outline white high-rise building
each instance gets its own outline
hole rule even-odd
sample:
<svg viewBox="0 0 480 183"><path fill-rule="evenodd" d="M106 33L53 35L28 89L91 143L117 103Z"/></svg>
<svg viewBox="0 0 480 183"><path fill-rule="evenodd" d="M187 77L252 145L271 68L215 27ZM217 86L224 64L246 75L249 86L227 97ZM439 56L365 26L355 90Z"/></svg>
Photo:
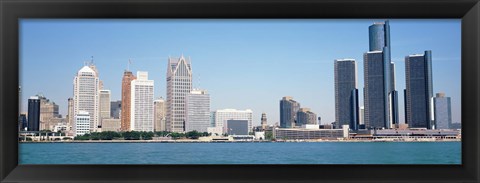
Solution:
<svg viewBox="0 0 480 183"><path fill-rule="evenodd" d="M99 107L100 115L99 113L100 121L100 126L103 126L103 119L107 119L110 118L111 106L110 100L111 96L111 91L109 90L100 90L99 99Z"/></svg>
<svg viewBox="0 0 480 183"><path fill-rule="evenodd" d="M90 117L91 117L87 111L80 111L75 115L74 119L75 127L74 125L74 130L75 136L80 136L90 132Z"/></svg>
<svg viewBox="0 0 480 183"><path fill-rule="evenodd" d="M74 116L78 115L81 110L87 112L90 116L89 121L90 119L90 132L96 132L99 124L99 79L96 73L93 69L88 66L83 66L78 72L74 80L74 89L73 106ZM75 124L71 125L75 127Z"/></svg>
<svg viewBox="0 0 480 183"><path fill-rule="evenodd" d="M214 113L215 119L215 126L218 128L222 128L224 133L228 132L227 131L225 124L228 120L247 120L248 122L248 132L252 132L252 117L253 111L250 109L243 110L231 109L224 109L220 110L216 110Z"/></svg>
<svg viewBox="0 0 480 183"><path fill-rule="evenodd" d="M148 72L138 71L136 80L131 81L131 114L130 129L133 131L154 131L154 80L148 80Z"/></svg>
<svg viewBox="0 0 480 183"><path fill-rule="evenodd" d="M192 72L190 59L185 58L183 55L179 58L169 58L168 62L167 73L167 112L166 123L167 131L176 132L184 132L185 128L184 124L186 119L185 102L186 97L192 89Z"/></svg>
<svg viewBox="0 0 480 183"><path fill-rule="evenodd" d="M210 127L210 97L206 90L193 90L186 96L186 115L185 128L187 132L195 130L199 132L207 132L207 128Z"/></svg>

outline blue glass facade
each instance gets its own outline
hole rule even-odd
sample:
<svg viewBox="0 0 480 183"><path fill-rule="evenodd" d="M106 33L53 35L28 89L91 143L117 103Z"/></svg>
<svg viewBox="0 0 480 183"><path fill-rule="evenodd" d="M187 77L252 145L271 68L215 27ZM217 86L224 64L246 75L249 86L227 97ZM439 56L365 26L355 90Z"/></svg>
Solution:
<svg viewBox="0 0 480 183"><path fill-rule="evenodd" d="M388 128L389 118L388 91L385 86L390 83L385 82L384 65L384 59L383 52L379 51L375 51L373 52L368 52L364 54L364 80L365 84L364 93L364 116L365 124L366 128Z"/></svg>
<svg viewBox="0 0 480 183"><path fill-rule="evenodd" d="M431 55L431 51L427 50L423 55L410 55L405 58L406 84L406 120L411 128L426 128L431 129L433 124L432 102L433 98L432 70Z"/></svg>
<svg viewBox="0 0 480 183"><path fill-rule="evenodd" d="M283 97L283 98L280 102L280 127L283 128L290 128L294 127L296 120L296 115L298 111L300 108L300 104L294 100L290 97Z"/></svg>
<svg viewBox="0 0 480 183"><path fill-rule="evenodd" d="M334 66L335 92L335 120L339 125L336 126L340 127L343 125L349 125L350 129L357 130L359 122L359 116L358 91L356 87L356 64L355 60L351 59L344 59L342 60L335 60Z"/></svg>
<svg viewBox="0 0 480 183"><path fill-rule="evenodd" d="M451 103L451 101L450 97L446 97L442 94L439 93L434 99L434 112L435 116L434 121L435 119L435 125L436 129L451 129L452 127Z"/></svg>
<svg viewBox="0 0 480 183"><path fill-rule="evenodd" d="M28 99L28 124L27 131L39 131L40 119L40 99L38 98L32 98Z"/></svg>

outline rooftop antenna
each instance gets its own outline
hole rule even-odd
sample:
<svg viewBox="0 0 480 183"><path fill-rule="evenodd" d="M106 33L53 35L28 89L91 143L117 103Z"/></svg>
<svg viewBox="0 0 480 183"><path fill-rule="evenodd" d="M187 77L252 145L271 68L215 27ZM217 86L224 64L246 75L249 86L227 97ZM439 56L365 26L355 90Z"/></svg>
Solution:
<svg viewBox="0 0 480 183"><path fill-rule="evenodd" d="M130 70L131 59L129 59L128 62L127 67L127 71L131 71Z"/></svg>
<svg viewBox="0 0 480 183"><path fill-rule="evenodd" d="M93 60L93 56L91 56L91 62L92 66L94 62Z"/></svg>

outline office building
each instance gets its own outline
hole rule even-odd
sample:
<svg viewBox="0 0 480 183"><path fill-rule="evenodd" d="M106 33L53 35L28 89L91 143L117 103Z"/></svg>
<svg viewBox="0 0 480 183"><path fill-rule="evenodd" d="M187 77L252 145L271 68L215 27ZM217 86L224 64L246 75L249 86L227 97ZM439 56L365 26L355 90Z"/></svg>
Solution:
<svg viewBox="0 0 480 183"><path fill-rule="evenodd" d="M185 103L186 97L192 89L192 71L190 59L185 58L183 55L179 58L169 58L168 60L166 84L167 82L167 112L166 123L167 131L176 132L185 132L185 122L186 118Z"/></svg>
<svg viewBox="0 0 480 183"><path fill-rule="evenodd" d="M225 124L227 120L247 120L248 122L248 131L252 133L252 117L253 111L250 109L243 110L231 109L223 109L219 110L216 110L214 115L215 117L215 127L222 128L224 133L227 133L226 125Z"/></svg>
<svg viewBox="0 0 480 183"><path fill-rule="evenodd" d="M452 124L451 103L451 98L449 97L445 97L445 93L437 93L436 96L433 101L434 103L434 111L435 117L434 115L435 125L435 129L452 129Z"/></svg>
<svg viewBox="0 0 480 183"><path fill-rule="evenodd" d="M249 135L248 120L227 120L226 123L226 133L230 135Z"/></svg>
<svg viewBox="0 0 480 183"><path fill-rule="evenodd" d="M297 122L295 126L299 127L303 125L312 124L317 124L317 116L315 113L311 112L309 108L300 108L297 113Z"/></svg>
<svg viewBox="0 0 480 183"><path fill-rule="evenodd" d="M166 104L165 100L161 97L160 98L154 101L154 131L166 131Z"/></svg>
<svg viewBox="0 0 480 183"><path fill-rule="evenodd" d="M96 132L99 124L99 92L99 79L96 72L88 66L83 66L78 72L74 80L74 98L73 96L74 104L74 116L79 115L79 112L82 111L86 112L91 116L89 117L90 123L90 132Z"/></svg>
<svg viewBox="0 0 480 183"><path fill-rule="evenodd" d="M92 115L91 115L86 111L78 111L74 118L74 124L75 122L74 131L75 132L74 135L76 136L80 136L91 132L91 119L90 119Z"/></svg>
<svg viewBox="0 0 480 183"><path fill-rule="evenodd" d="M366 128L390 128L390 110L387 86L388 82L385 82L384 65L384 55L382 51L371 51L364 54L364 82L365 86L364 91L364 116L365 124Z"/></svg>
<svg viewBox="0 0 480 183"><path fill-rule="evenodd" d="M133 131L154 131L154 101L153 103L154 97L154 80L148 80L148 72L138 71L137 74L137 79L131 82L131 99L130 103L131 107L130 129Z"/></svg>
<svg viewBox="0 0 480 183"><path fill-rule="evenodd" d="M267 120L266 113L262 113L261 118L261 124L262 130L266 130L267 128Z"/></svg>
<svg viewBox="0 0 480 183"><path fill-rule="evenodd" d="M432 54L430 50L426 50L422 56L422 54L410 55L405 57L406 87L406 123L408 123L410 128L424 128L431 129L433 126L433 94L432 71Z"/></svg>
<svg viewBox="0 0 480 183"><path fill-rule="evenodd" d="M37 95L40 100L40 130L54 130L50 127L53 126L51 119L56 118L60 117L59 111L59 107L55 102L51 101L44 96L40 94L39 94Z"/></svg>
<svg viewBox="0 0 480 183"><path fill-rule="evenodd" d="M111 95L111 91L109 90L100 90L99 99L99 110L100 112L99 117L100 117L99 126L102 126L102 120L105 119L110 118L111 108L111 99L110 101Z"/></svg>
<svg viewBox="0 0 480 183"><path fill-rule="evenodd" d="M389 20L381 23L375 23L369 27L369 52L364 54L364 70L365 76L364 101L370 103L365 105L365 124L367 128L392 128L394 124L398 124L398 91L395 90L395 64L391 60L391 52L390 31Z"/></svg>
<svg viewBox="0 0 480 183"><path fill-rule="evenodd" d="M66 119L67 117L67 126L71 129L74 122L74 102L73 98L68 98L68 103L67 114Z"/></svg>
<svg viewBox="0 0 480 183"><path fill-rule="evenodd" d="M301 127L303 128L275 128L273 131L273 135L274 139L281 140L336 140L340 138L348 138L349 136L349 129L348 125L341 126L343 127L339 129L319 129L319 125L316 125L316 128L307 127L308 125L306 126Z"/></svg>
<svg viewBox="0 0 480 183"><path fill-rule="evenodd" d="M131 128L131 121L130 123L131 117L131 82L136 79L132 72L126 70L124 73L122 80L122 84L121 107L121 130L124 131L131 131L130 126Z"/></svg>
<svg viewBox="0 0 480 183"><path fill-rule="evenodd" d="M19 127L19 131L23 131L27 130L28 126L27 122L27 118L26 114L20 114L19 117L19 124L18 122Z"/></svg>
<svg viewBox="0 0 480 183"><path fill-rule="evenodd" d="M186 100L186 114L185 131L192 131L194 130L200 132L207 132L207 128L210 127L210 96L206 90L193 90L187 95Z"/></svg>
<svg viewBox="0 0 480 183"><path fill-rule="evenodd" d="M300 108L300 103L296 102L292 97L286 96L281 99L280 101L280 127L283 128L291 128L295 126L296 119L296 115L298 111Z"/></svg>
<svg viewBox="0 0 480 183"><path fill-rule="evenodd" d="M110 104L111 108L110 109L110 114L111 118L116 119L120 119L121 115L121 107L122 101L120 100L116 100L118 101L111 101Z"/></svg>
<svg viewBox="0 0 480 183"><path fill-rule="evenodd" d="M28 99L28 126L27 131L39 131L40 125L40 100L38 96L33 96Z"/></svg>
<svg viewBox="0 0 480 183"><path fill-rule="evenodd" d="M353 130L357 130L359 123L359 104L357 84L357 68L356 63L354 59L338 59L334 61L335 97L335 121L338 122L339 126L345 125L349 125L349 128Z"/></svg>
<svg viewBox="0 0 480 183"><path fill-rule="evenodd" d="M111 119L103 119L102 130L103 131L110 131L119 132L121 128L121 119L115 119L109 118Z"/></svg>

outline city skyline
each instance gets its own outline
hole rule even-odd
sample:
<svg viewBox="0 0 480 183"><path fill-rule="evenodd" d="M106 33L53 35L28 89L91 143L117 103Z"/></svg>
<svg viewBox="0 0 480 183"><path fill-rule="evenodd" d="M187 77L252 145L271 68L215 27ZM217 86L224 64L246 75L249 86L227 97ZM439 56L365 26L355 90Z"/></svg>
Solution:
<svg viewBox="0 0 480 183"><path fill-rule="evenodd" d="M224 108L253 109L253 125L260 125L260 114L266 111L269 125L279 122L278 100L285 96L291 96L304 106L308 107L321 118L324 124L333 122L335 118L333 75L334 60L340 58L352 58L358 61L359 96L363 96L363 62L362 55L369 50L367 27L378 20L329 21L325 20L275 21L271 20L207 21L169 20L165 21L142 21L147 27L151 24L179 24L181 35L188 33L187 27L203 27L202 32L207 35L195 35L202 40L219 32L214 30L210 33L205 30L208 25L228 30L232 33L242 34L236 28L248 25L252 26L244 28L247 33L258 33L259 35L247 37L248 41L233 39L231 35L223 34L228 39L221 41L215 39L210 42L203 40L207 48L215 47L211 53L201 53L205 48L194 48L187 42L184 49L174 43L177 49L167 49L174 53L170 56L178 56L182 53L192 58L193 86L207 89L211 95L211 111ZM421 53L425 50L433 50L432 58L434 85L433 93L446 92L452 99L452 114L453 122L460 122L460 22L452 20L419 21L391 20L392 61L396 63L396 88L400 90L405 89L404 56ZM111 101L120 100L121 74L127 67L128 58L132 58L133 64L129 65L132 71L147 70L156 84L154 98L166 97L165 77L167 57L162 58L166 54L146 54L142 56L132 49L132 57L118 58L115 53L106 54L91 50L90 52L75 51L83 60L69 59L69 67L61 67L66 70L79 70L84 60L90 59L89 52L94 56L94 60L105 89L112 90ZM22 33L21 44L31 46L21 47L21 73L27 73L20 76L22 85L22 106L25 113L25 99L40 92L61 106L60 114L66 115L67 99L72 96L71 78L69 83L50 86L44 89L28 80L30 74L35 73L28 61L33 60L29 50L39 41L31 43L27 38L32 36L27 27L32 26L41 26L39 31L49 35L55 32L52 27L45 26L41 23L52 24L64 29L72 24L84 24L95 27L117 27L123 24L142 24L134 21L114 21L101 26L97 21L82 21L75 23L59 21L28 21L21 23ZM306 28L321 27L327 25L340 27L350 25L359 28L352 31L339 30L347 38L358 36L354 39L339 43L353 43L344 48L342 44L333 48L360 50L349 53L340 53L317 50L327 59L314 57L315 50L323 46L311 47L316 44L322 44L321 36L315 37L312 32L319 34L328 33L327 29L318 28L313 31ZM236 61L230 57L220 57L215 54L222 44L216 45L212 43L244 43L239 46L245 50L252 43L259 46L250 46L261 50L253 52L245 52L239 49L227 52L234 56L245 54L247 59ZM277 73L286 72L292 67L304 67L301 74L283 77ZM84 40L87 34L95 35L105 33L106 29L91 29L83 34ZM457 75L444 76L438 73L457 68ZM440 34L442 26L458 34ZM410 25L426 32L420 35L417 30L401 29ZM418 34L418 36L407 36L398 38L396 34L413 34L408 31ZM403 109L403 96L400 91L399 99L400 103L399 108ZM265 44L265 40L272 40L282 44ZM404 123L404 111L400 110L400 122ZM115 40L118 36L114 35L101 40ZM450 43L441 47L435 41ZM274 31L279 27L284 27L288 30ZM338 44L334 40L323 44ZM360 97L360 106L364 105L363 97ZM56 55L51 53L44 53L46 57ZM294 35L294 38L282 37L286 35ZM199 46L200 41L190 43ZM54 64L66 64L57 60ZM32 54L40 54L36 49ZM307 33L301 36L294 33ZM290 51L286 53L281 53L285 49ZM63 76L68 80L70 74ZM267 45L274 48L265 49ZM256 31L256 27L264 28ZM273 35L265 35L270 31ZM153 41L142 39L148 43ZM263 58L269 54L271 58ZM53 74L59 72L52 69ZM430 31L429 37L424 36ZM300 41L295 38L305 38ZM316 43L311 39L321 41ZM146 58L150 55L156 58ZM51 88L56 91L50 93ZM268 37L262 39L261 35ZM152 68L163 69L159 71ZM49 78L47 73L44 77ZM283 38L287 40L277 40Z"/></svg>

